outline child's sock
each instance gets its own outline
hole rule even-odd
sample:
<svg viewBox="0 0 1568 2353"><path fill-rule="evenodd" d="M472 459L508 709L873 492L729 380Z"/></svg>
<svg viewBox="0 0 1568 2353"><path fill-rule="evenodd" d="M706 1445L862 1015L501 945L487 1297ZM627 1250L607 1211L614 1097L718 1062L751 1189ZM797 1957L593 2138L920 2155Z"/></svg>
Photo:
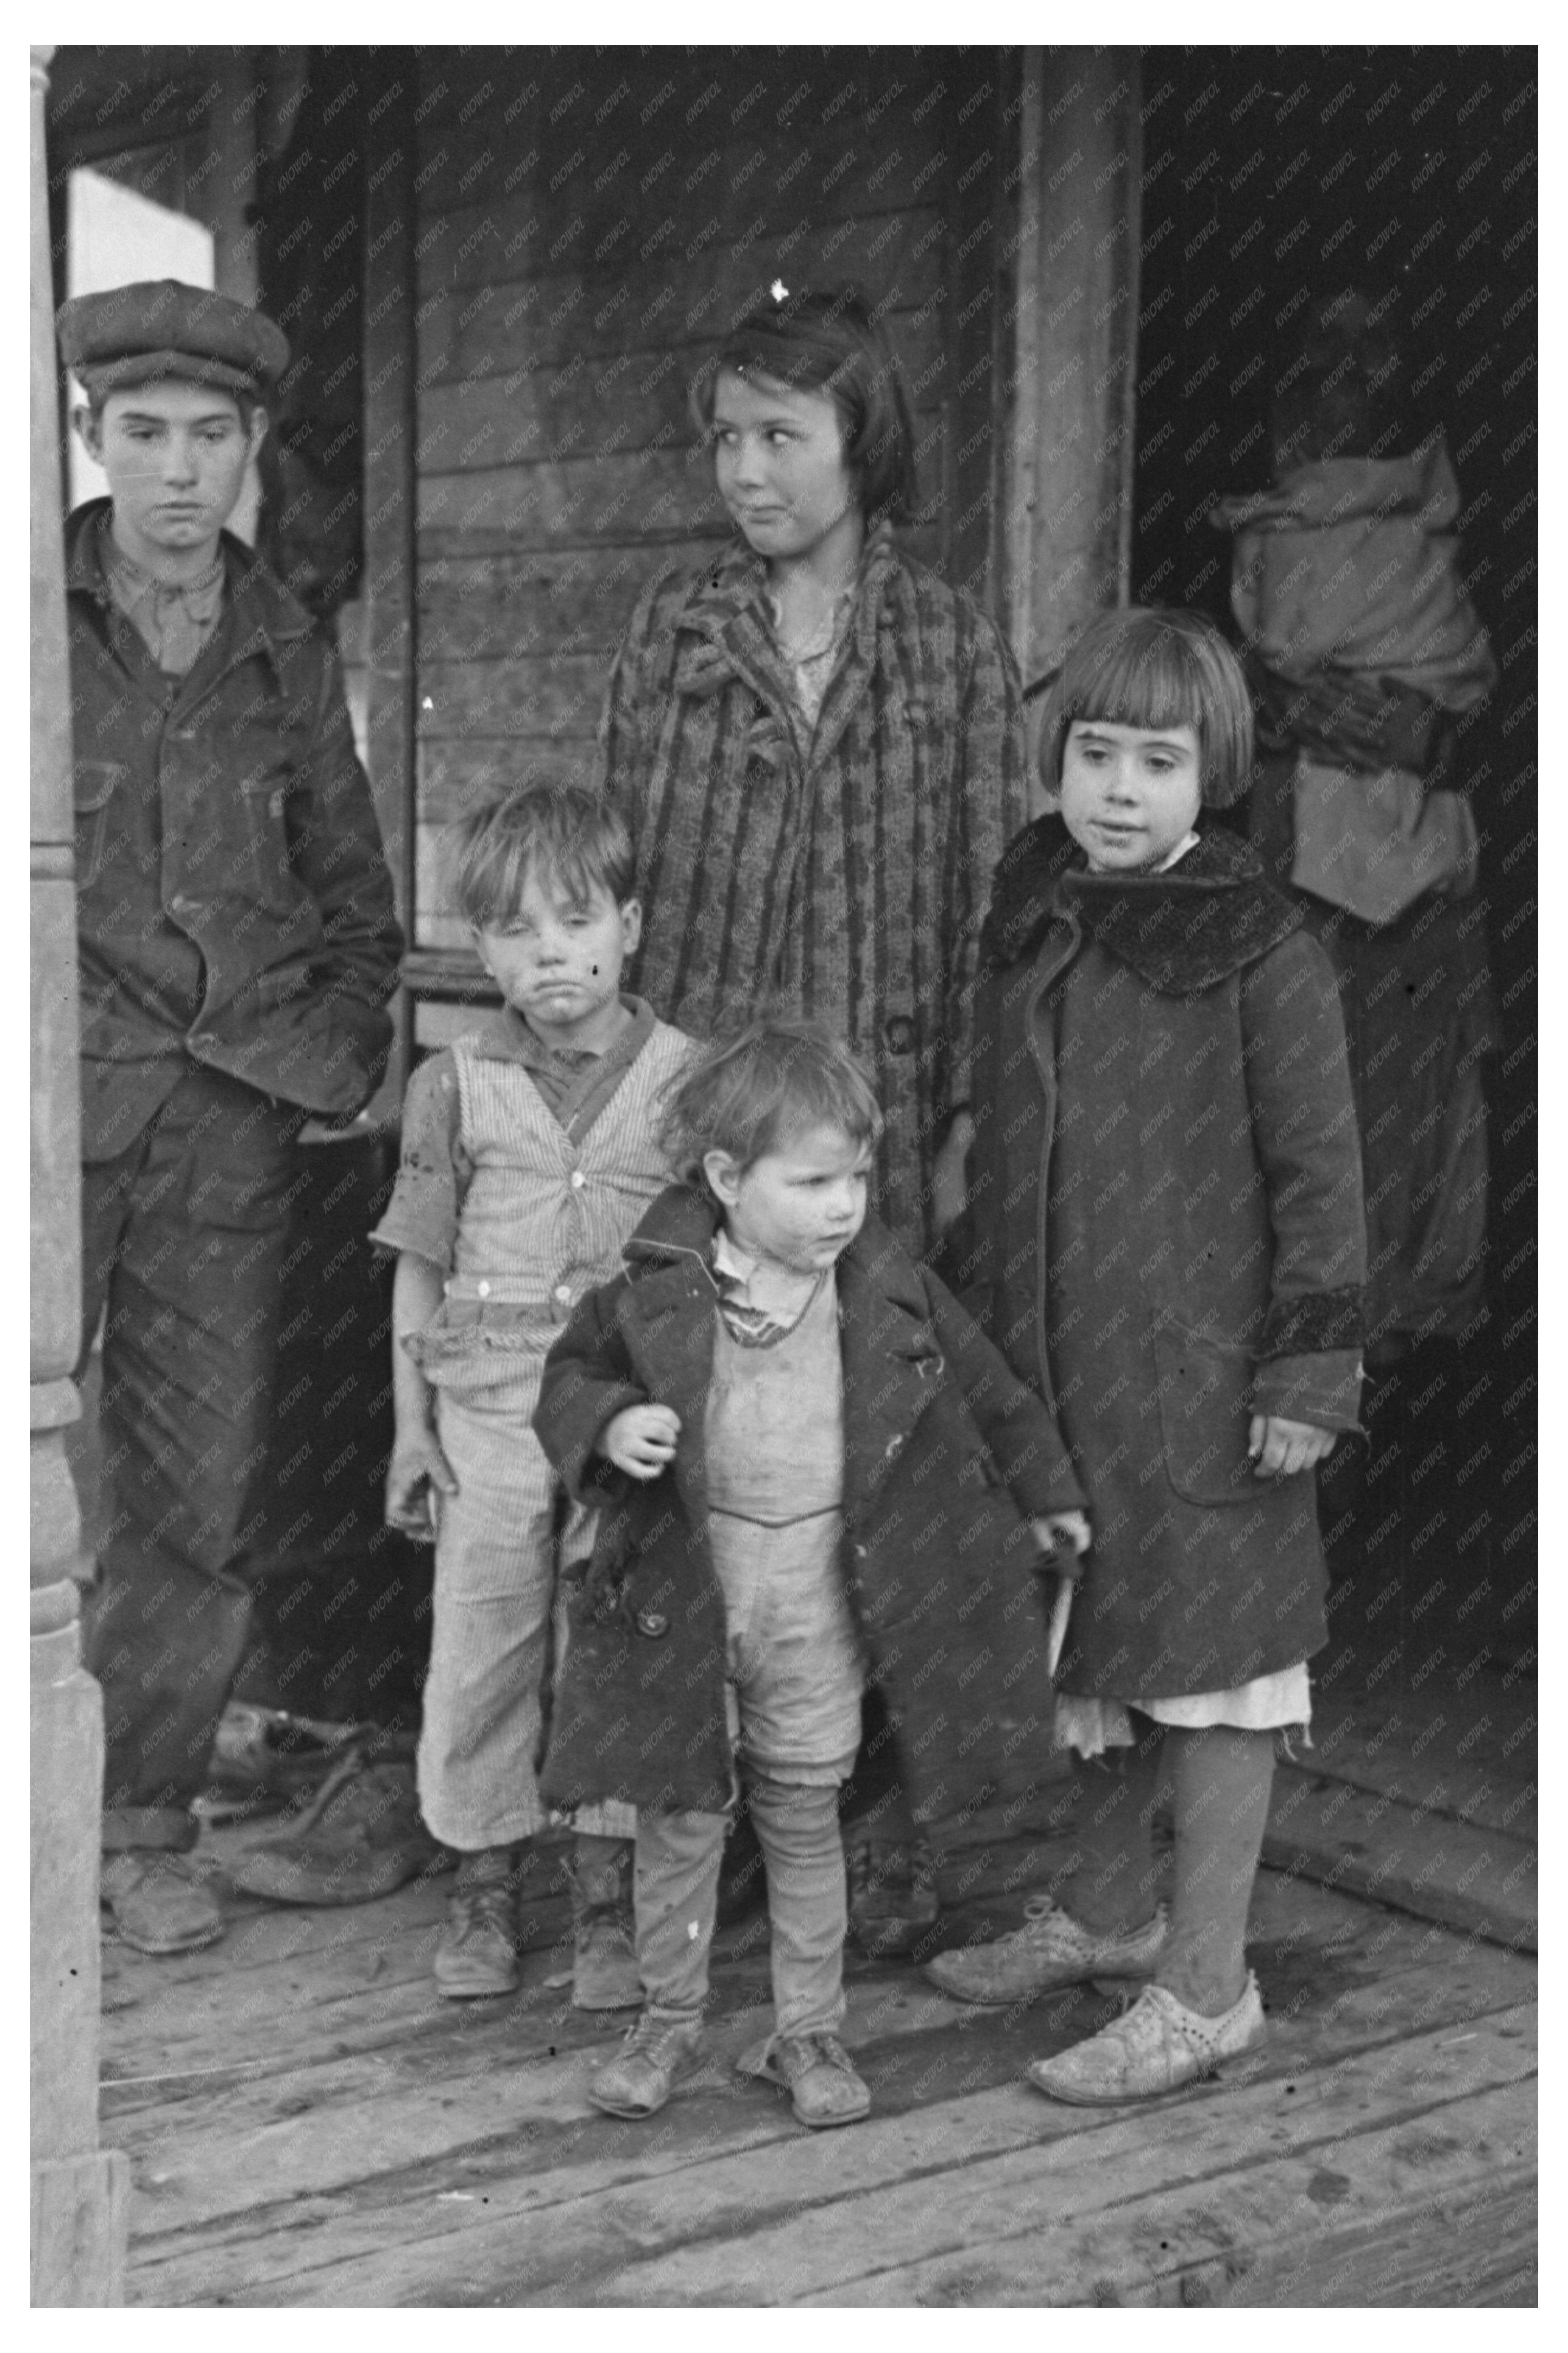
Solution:
<svg viewBox="0 0 1568 2353"><path fill-rule="evenodd" d="M1148 1923L1155 1908L1152 1822L1158 1805L1170 1795L1162 1732L1146 1728L1136 1745L1107 1751L1107 1767L1080 1767L1079 1783L1081 1795L1075 1815L1080 1850L1079 1866L1062 1894L1063 1906L1083 1927L1101 1936L1127 1935Z"/></svg>
<svg viewBox="0 0 1568 2353"><path fill-rule="evenodd" d="M1269 1807L1274 1763L1274 1733L1215 1726L1166 1734L1175 1786L1175 1881L1171 1933L1158 1971L1158 1980L1189 2008L1207 2016L1218 2016L1238 2000L1247 1984L1245 1945L1249 1904Z"/></svg>

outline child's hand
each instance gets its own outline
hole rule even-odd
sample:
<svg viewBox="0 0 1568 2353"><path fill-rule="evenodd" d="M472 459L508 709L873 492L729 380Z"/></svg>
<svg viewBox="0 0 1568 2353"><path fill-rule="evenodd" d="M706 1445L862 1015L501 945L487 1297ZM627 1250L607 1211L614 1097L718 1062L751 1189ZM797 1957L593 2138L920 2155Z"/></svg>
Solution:
<svg viewBox="0 0 1568 2353"><path fill-rule="evenodd" d="M1051 1556L1047 1565L1055 1568L1059 1576L1071 1577L1077 1574L1076 1564L1089 1549L1091 1539L1089 1519L1084 1512L1076 1509L1066 1512L1047 1514L1032 1519L1031 1527L1041 1552ZM1063 1553L1071 1554L1073 1566L1063 1567Z"/></svg>
<svg viewBox="0 0 1568 2353"><path fill-rule="evenodd" d="M647 1482L659 1475L673 1457L682 1424L674 1410L662 1405L651 1404L626 1408L609 1420L597 1439L597 1451L629 1476Z"/></svg>
<svg viewBox="0 0 1568 2353"><path fill-rule="evenodd" d="M1274 1415L1252 1417L1249 1429L1249 1452L1256 1460L1255 1477L1291 1476L1326 1459L1336 1442L1337 1433L1312 1424Z"/></svg>
<svg viewBox="0 0 1568 2353"><path fill-rule="evenodd" d="M440 1495L457 1493L458 1482L433 1431L427 1429L395 1442L386 1475L385 1491L385 1516L387 1524L419 1543L434 1543L437 1535Z"/></svg>

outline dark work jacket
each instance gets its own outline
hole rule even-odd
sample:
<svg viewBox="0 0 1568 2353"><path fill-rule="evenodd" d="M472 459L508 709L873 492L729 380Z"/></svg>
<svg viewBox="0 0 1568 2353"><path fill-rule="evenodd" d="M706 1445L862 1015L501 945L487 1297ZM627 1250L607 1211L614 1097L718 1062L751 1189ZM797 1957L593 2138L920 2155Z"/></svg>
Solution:
<svg viewBox="0 0 1568 2353"><path fill-rule="evenodd" d="M1049 1769L1051 1715L1039 1554L1026 1519L1078 1504L1080 1493L1050 1418L943 1288L870 1219L837 1264L847 1430L842 1565L847 1595L885 1704L900 1775L920 1822L1034 1788ZM653 1810L721 1810L731 1793L731 1761L725 1718L726 1610L710 1552L701 1459L706 1397L711 1375L717 1295L706 1265L718 1215L704 1193L677 1185L654 1202L625 1250L626 1272L584 1298L548 1357L534 1428L574 1497L605 1502L588 1576L578 1596L541 1786L561 1809L614 1797ZM682 1427L672 1468L643 1485L619 1472L594 1450L605 1423L624 1408L650 1400L673 1408Z"/></svg>
<svg viewBox="0 0 1568 2353"><path fill-rule="evenodd" d="M96 532L109 501L79 508L67 522L67 576L75 788L84 1155L103 1160L126 1148L192 1059L312 1113L346 1119L368 1099L384 1064L393 1029L384 1004L395 986L402 939L370 792L356 756L335 657L320 628L251 552L226 533L226 611L189 675L165 682L129 620L113 607L97 554Z"/></svg>
<svg viewBox="0 0 1568 2353"><path fill-rule="evenodd" d="M1226 1688L1299 1662L1322 1645L1324 1575L1312 1476L1258 1479L1247 1451L1250 1418L1271 1412L1342 1430L1357 1423L1364 1244L1359 1154L1336 986L1326 955L1247 847L1217 828L1163 876L1091 876L1058 818L1026 828L1003 859L984 935L977 1006L976 1133L966 1234L950 1263L963 1295L1017 1372L1052 1405L1088 1494L1094 1538L1058 1681L1067 1692L1163 1698Z"/></svg>

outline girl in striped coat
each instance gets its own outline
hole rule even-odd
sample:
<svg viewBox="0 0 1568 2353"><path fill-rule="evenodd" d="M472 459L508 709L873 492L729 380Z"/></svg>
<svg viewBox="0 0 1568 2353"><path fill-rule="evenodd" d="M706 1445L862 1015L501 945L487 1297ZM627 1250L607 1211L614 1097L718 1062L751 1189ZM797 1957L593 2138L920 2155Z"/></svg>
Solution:
<svg viewBox="0 0 1568 2353"><path fill-rule="evenodd" d="M501 1010L419 1066L407 1089L399 1179L374 1240L399 1254L394 1293L395 1440L387 1480L387 1520L407 1535L437 1545L433 1637L417 1759L420 1806L431 1831L460 1854L457 1888L435 1964L437 1989L448 1998L501 1993L517 1985L515 1902L531 1841L547 1819L537 1788L542 1688L557 1607L559 1482L531 1427L546 1353L582 1296L619 1271L621 1248L671 1173L654 1138L663 1089L694 1054L692 1043L618 986L641 923L626 827L595 793L537 786L476 813L461 828L456 881L458 902L505 1002ZM574 2001L595 2010L640 2001L630 1937L630 1808L608 1805L579 1814L574 1862ZM559 1539L559 1567L587 1557L593 1516L576 1508Z"/></svg>
<svg viewBox="0 0 1568 2353"><path fill-rule="evenodd" d="M1028 817L1017 672L996 628L970 599L898 551L888 527L915 505L914 444L907 397L884 330L857 289L776 300L740 322L692 392L694 417L714 447L718 487L741 536L697 574L664 570L644 594L615 666L602 733L604 788L631 826L645 921L636 981L665 1015L700 1035L752 1006L830 1021L870 1066L888 1121L876 1167L878 1215L918 1258L961 1207L969 1125L970 999L991 874L1005 843Z"/></svg>

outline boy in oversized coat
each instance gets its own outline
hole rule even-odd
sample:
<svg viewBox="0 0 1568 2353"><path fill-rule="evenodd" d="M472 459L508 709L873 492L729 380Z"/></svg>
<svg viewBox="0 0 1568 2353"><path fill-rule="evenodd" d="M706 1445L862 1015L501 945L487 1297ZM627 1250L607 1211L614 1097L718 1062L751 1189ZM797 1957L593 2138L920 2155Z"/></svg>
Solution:
<svg viewBox="0 0 1568 2353"><path fill-rule="evenodd" d="M996 1944L938 1957L927 1972L944 1989L973 2001L1008 2002L1086 1978L1152 1978L1124 2018L1029 2073L1049 2096L1111 2103L1175 2089L1256 2046L1266 2030L1243 1945L1279 1735L1310 1717L1306 1659L1325 1642L1325 1574L1310 1470L1357 1421L1365 1250L1359 1154L1339 1003L1328 958L1247 847L1199 815L1244 791L1251 765L1250 704L1239 663L1209 623L1192 614L1133 610L1103 616L1068 653L1041 744L1047 786L1061 808L1024 830L1003 859L986 928L977 1020L975 1155L965 1294L1017 1372L1052 1406L1088 1495L1092 1540L1058 1676L1058 1740L1115 1765L1116 1787L1086 1812L1071 1909L1033 1897L1023 1927ZM1164 1778L1174 1783L1174 1915L1152 1902L1151 1818Z"/></svg>
<svg viewBox="0 0 1568 2353"><path fill-rule="evenodd" d="M870 2094L839 2041L847 1886L835 1800L856 1759L867 1675L881 1684L905 1792L920 1823L1029 1786L1048 1769L1050 1704L1038 1564L1082 1499L1051 1417L948 1294L865 1211L881 1114L867 1078L848 1050L812 1022L755 1022L679 1080L671 1095L666 1148L690 1177L655 1202L625 1250L626 1273L585 1298L547 1360L535 1429L574 1496L608 1497L563 1672L542 1787L559 1808L615 1799L638 1808L635 1926L646 2007L622 2051L595 2076L589 2096L610 2114L651 2115L698 2059L718 1873L739 1750L768 1881L776 2033L742 2067L789 2088L799 2120L820 2127L865 2116Z"/></svg>

